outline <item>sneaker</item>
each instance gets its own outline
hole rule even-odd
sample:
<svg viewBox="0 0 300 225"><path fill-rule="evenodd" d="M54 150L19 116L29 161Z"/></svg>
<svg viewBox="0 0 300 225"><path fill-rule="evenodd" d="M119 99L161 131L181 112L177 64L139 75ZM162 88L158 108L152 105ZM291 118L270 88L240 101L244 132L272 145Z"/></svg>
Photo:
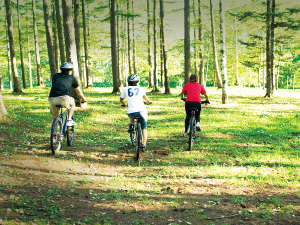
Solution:
<svg viewBox="0 0 300 225"><path fill-rule="evenodd" d="M70 127L75 126L76 126L76 124L74 120L68 120L66 126Z"/></svg>
<svg viewBox="0 0 300 225"><path fill-rule="evenodd" d="M130 133L134 131L134 124L130 124L129 127L128 132Z"/></svg>
<svg viewBox="0 0 300 225"><path fill-rule="evenodd" d="M145 144L144 146L143 144L140 149L142 152L145 152L146 148Z"/></svg>
<svg viewBox="0 0 300 225"><path fill-rule="evenodd" d="M200 122L197 122L196 125L196 129L197 131L201 131L200 124Z"/></svg>

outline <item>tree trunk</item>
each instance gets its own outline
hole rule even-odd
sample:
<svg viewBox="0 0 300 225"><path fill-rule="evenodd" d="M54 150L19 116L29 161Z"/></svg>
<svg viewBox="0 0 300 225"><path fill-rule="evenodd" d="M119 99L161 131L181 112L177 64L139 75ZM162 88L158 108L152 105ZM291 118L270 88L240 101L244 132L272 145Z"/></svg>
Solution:
<svg viewBox="0 0 300 225"><path fill-rule="evenodd" d="M157 92L158 90L157 73L157 40L156 22L156 0L153 0L153 55L154 59L153 76L153 92Z"/></svg>
<svg viewBox="0 0 300 225"><path fill-rule="evenodd" d="M37 30L36 13L36 4L35 0L32 0L32 4L33 20L33 26L35 49L36 66L37 68L37 86L42 86L44 85L42 76L41 72L40 57L39 51L38 36Z"/></svg>
<svg viewBox="0 0 300 225"><path fill-rule="evenodd" d="M0 118L7 114L7 112L2 98L2 94L0 92Z"/></svg>
<svg viewBox="0 0 300 225"><path fill-rule="evenodd" d="M65 57L64 42L62 26L61 19L60 6L60 2L59 0L55 0L55 8L56 20L58 36L59 46L60 54L60 58L61 64L65 62Z"/></svg>
<svg viewBox="0 0 300 225"><path fill-rule="evenodd" d="M161 32L162 46L164 66L164 78L165 94L170 94L170 87L168 74L167 65L167 54L165 45L165 41L164 24L164 7L163 0L160 0L160 9L161 27Z"/></svg>
<svg viewBox="0 0 300 225"><path fill-rule="evenodd" d="M84 61L85 66L86 82L86 87L88 87L92 86L90 79L89 59L88 51L87 36L86 20L85 9L85 0L81 0L82 6L82 18L83 30L84 48L84 53L85 63Z"/></svg>
<svg viewBox="0 0 300 225"><path fill-rule="evenodd" d="M1 92L4 88L3 83L3 78L1 74L0 77L0 90Z"/></svg>
<svg viewBox="0 0 300 225"><path fill-rule="evenodd" d="M266 93L265 97L270 97L273 95L272 84L272 77L271 58L271 41L270 43L271 35L271 0L267 0L267 6L266 25L266 73L267 71L266 80Z"/></svg>
<svg viewBox="0 0 300 225"><path fill-rule="evenodd" d="M221 42L220 45L221 61L222 81L222 104L228 104L228 88L227 69L227 65L226 46L226 31L225 20L224 11L222 7L222 0L219 0L219 4L220 22L220 38Z"/></svg>
<svg viewBox="0 0 300 225"><path fill-rule="evenodd" d="M136 45L135 30L135 18L133 15L132 22L132 47L133 53L132 51L133 59L133 70L135 74L137 73L136 62ZM132 0L132 12L134 15L134 0Z"/></svg>
<svg viewBox="0 0 300 225"><path fill-rule="evenodd" d="M190 72L190 1L188 0L184 0L184 59L185 57L184 64L185 82L186 84L189 80Z"/></svg>
<svg viewBox="0 0 300 225"><path fill-rule="evenodd" d="M51 27L50 20L50 1L48 0L43 0L44 17L45 25L46 37L48 54L49 64L50 64L51 78L56 72L56 68L55 61L53 44Z"/></svg>
<svg viewBox="0 0 300 225"><path fill-rule="evenodd" d="M13 88L13 92L17 94L21 94L22 92L22 91L19 80L18 81L18 76L16 60L14 45L13 27L12 23L11 4L10 0L5 0L6 14L7 25L8 35L9 45L10 49L11 65L12 72L13 78L14 87Z"/></svg>
<svg viewBox="0 0 300 225"><path fill-rule="evenodd" d="M212 44L213 48L214 64L215 75L217 79L217 84L218 88L221 88L222 86L220 73L219 69L217 52L215 36L214 22L213 9L212 0L210 0L210 12L211 22Z"/></svg>
<svg viewBox="0 0 300 225"><path fill-rule="evenodd" d="M197 68L198 61L197 40L197 25L196 27L197 22L196 9L195 0L193 0L193 19L194 23L193 34L194 41L193 39L194 45L193 49L194 51L194 73L197 77L198 73Z"/></svg>
<svg viewBox="0 0 300 225"><path fill-rule="evenodd" d="M77 53L75 37L74 20L72 10L72 0L63 0L62 3L63 8L64 26L65 48L66 46L66 59L67 61L72 63L74 67L73 72L74 77L78 80L80 88L81 86L81 81L79 75L78 64Z"/></svg>
<svg viewBox="0 0 300 225"><path fill-rule="evenodd" d="M270 61L271 73L271 81L272 91L274 95L275 89L275 81L274 64L274 54L275 36L275 0L272 0L272 7L271 5L272 10L271 17L271 28L270 47L270 57L271 63Z"/></svg>
<svg viewBox="0 0 300 225"><path fill-rule="evenodd" d="M160 34L160 75L161 85L160 85L162 89L164 87L163 78L164 80L163 76L164 78L164 67L163 62L164 64L163 55L162 39L162 28L161 17L160 20L160 29L159 27L160 31L159 30Z"/></svg>
<svg viewBox="0 0 300 225"><path fill-rule="evenodd" d="M152 65L151 48L151 37L150 33L151 25L151 21L150 8L150 4L149 0L147 0L147 32L148 44L147 48L148 52L148 64L150 68L148 76L148 86L151 87L152 87Z"/></svg>
<svg viewBox="0 0 300 225"><path fill-rule="evenodd" d="M203 43L202 20L201 4L200 0L198 0L198 27L199 25L198 33L200 45L199 58L200 60L199 73L200 82L205 88L206 84L204 76L204 66L203 49Z"/></svg>
<svg viewBox="0 0 300 225"><path fill-rule="evenodd" d="M127 0L127 38L128 44L127 48L128 54L128 61L129 71L130 75L132 73L131 56L131 38L130 23L130 19L128 15L129 15L130 11L130 6L129 1L131 0Z"/></svg>
<svg viewBox="0 0 300 225"><path fill-rule="evenodd" d="M9 88L12 92L13 88L12 77L11 62L10 51L9 40L8 35L7 20L6 22L6 33L7 49L7 61L8 65L7 63L8 69L7 67L8 71L8 76L9 84Z"/></svg>
<svg viewBox="0 0 300 225"><path fill-rule="evenodd" d="M238 39L238 35L237 20L235 16L235 47L236 55L235 53L236 58L235 56L236 60L236 69L235 84L237 86L239 86L239 53L238 49L239 51Z"/></svg>
<svg viewBox="0 0 300 225"><path fill-rule="evenodd" d="M76 46L77 52L78 66L79 72L79 76L82 83L83 81L82 69L81 62L81 53L80 48L81 50L80 41L80 4L79 0L73 0L74 2L74 18L75 34Z"/></svg>
<svg viewBox="0 0 300 225"><path fill-rule="evenodd" d="M119 92L119 83L117 59L116 42L116 35L115 16L115 0L110 0L110 24L111 42L111 56L112 64L113 82L113 93L115 93Z"/></svg>
<svg viewBox="0 0 300 225"><path fill-rule="evenodd" d="M120 18L118 14L116 17L116 33L117 41L116 39L117 45L117 70L118 68L117 72L118 76L119 87L121 87L121 72L120 55ZM118 13L119 10L119 4L117 0L116 2L116 9Z"/></svg>
<svg viewBox="0 0 300 225"><path fill-rule="evenodd" d="M22 37L21 28L20 17L20 13L19 0L17 0L17 12L18 28L19 39L20 55L21 63L22 79L23 83L23 87L25 90L27 86L26 83L26 79L25 68L24 61L23 48Z"/></svg>
<svg viewBox="0 0 300 225"><path fill-rule="evenodd" d="M53 37L53 43L54 55L56 68L57 72L59 69L59 65L58 60L59 56L58 49L58 43L57 32L56 17L55 8L53 4L52 17L53 25L52 23Z"/></svg>

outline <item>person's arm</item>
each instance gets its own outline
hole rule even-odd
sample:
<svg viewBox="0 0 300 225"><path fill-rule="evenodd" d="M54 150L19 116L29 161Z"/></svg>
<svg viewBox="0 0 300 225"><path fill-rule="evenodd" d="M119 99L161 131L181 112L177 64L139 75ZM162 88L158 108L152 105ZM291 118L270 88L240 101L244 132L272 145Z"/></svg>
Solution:
<svg viewBox="0 0 300 225"><path fill-rule="evenodd" d="M86 102L86 99L81 90L78 86L77 88L74 88L76 94L79 96L82 101L82 102Z"/></svg>
<svg viewBox="0 0 300 225"><path fill-rule="evenodd" d="M124 98L120 97L120 101L122 106L125 107L126 105L125 100L124 102Z"/></svg>
<svg viewBox="0 0 300 225"><path fill-rule="evenodd" d="M209 101L209 99L207 94L204 94L204 95L206 99L206 101L210 102Z"/></svg>
<svg viewBox="0 0 300 225"><path fill-rule="evenodd" d="M181 99L184 99L184 95L186 91L186 86L185 84L180 95Z"/></svg>
<svg viewBox="0 0 300 225"><path fill-rule="evenodd" d="M146 102L148 105L152 103L149 98L145 95L143 97L146 101Z"/></svg>

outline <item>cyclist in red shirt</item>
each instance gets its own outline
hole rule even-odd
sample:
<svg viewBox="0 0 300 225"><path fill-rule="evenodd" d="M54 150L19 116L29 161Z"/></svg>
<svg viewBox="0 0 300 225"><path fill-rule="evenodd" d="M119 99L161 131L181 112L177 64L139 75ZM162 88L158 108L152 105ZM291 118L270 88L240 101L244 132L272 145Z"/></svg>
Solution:
<svg viewBox="0 0 300 225"><path fill-rule="evenodd" d="M200 95L204 95L206 97L206 101L209 101L205 88L200 84L197 81L197 76L193 73L190 77L190 82L184 85L184 86L180 95L183 100L185 92L187 95L185 106L186 114L185 125L185 129L184 136L186 136L188 132L190 117L191 119L191 108L196 108L198 109L195 116L196 116L196 127L199 132L201 130L200 125L200 121L201 103L201 99Z"/></svg>

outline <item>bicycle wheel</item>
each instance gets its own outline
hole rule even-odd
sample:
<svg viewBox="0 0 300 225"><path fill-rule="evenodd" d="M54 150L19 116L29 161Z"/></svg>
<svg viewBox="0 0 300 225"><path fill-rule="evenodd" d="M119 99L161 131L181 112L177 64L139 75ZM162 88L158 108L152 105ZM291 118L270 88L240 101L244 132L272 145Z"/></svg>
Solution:
<svg viewBox="0 0 300 225"><path fill-rule="evenodd" d="M196 129L196 123L195 116L193 115L190 120L190 125L189 140L189 151L193 150L192 149L192 147L194 142Z"/></svg>
<svg viewBox="0 0 300 225"><path fill-rule="evenodd" d="M74 142L74 126L70 127L67 127L66 132L67 140L67 144L68 146L72 146Z"/></svg>
<svg viewBox="0 0 300 225"><path fill-rule="evenodd" d="M135 146L136 135L135 134L136 132L134 128L133 131L130 131L130 138L132 146Z"/></svg>
<svg viewBox="0 0 300 225"><path fill-rule="evenodd" d="M62 138L61 136L62 122L60 117L57 117L53 120L51 128L50 143L51 150L53 155L54 155L58 152L59 152L62 146Z"/></svg>
<svg viewBox="0 0 300 225"><path fill-rule="evenodd" d="M140 148L142 144L142 136L141 125L139 121L138 121L136 125L136 139L135 143L136 147L135 145L136 149L136 156L135 158L138 162L140 155Z"/></svg>

